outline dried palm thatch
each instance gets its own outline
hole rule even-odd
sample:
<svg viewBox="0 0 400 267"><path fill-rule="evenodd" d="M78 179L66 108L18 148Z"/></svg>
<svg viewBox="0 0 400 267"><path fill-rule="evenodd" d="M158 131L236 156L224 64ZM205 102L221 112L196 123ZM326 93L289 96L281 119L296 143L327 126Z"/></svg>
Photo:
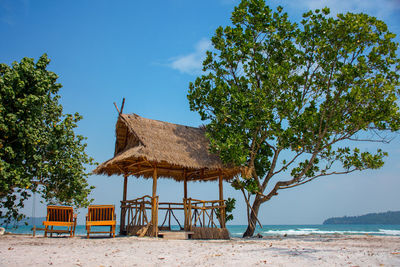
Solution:
<svg viewBox="0 0 400 267"><path fill-rule="evenodd" d="M227 180L231 179L240 172L239 168L227 166L223 165L218 156L209 152L209 142L205 135L205 129L192 127L154 120L141 117L135 114L120 114L116 126L116 133L115 156L111 159L98 166L93 172L96 174L115 175L134 175L138 177L151 178L153 174L154 167L157 167L157 172L159 177L171 178L180 181L184 180L186 175L187 181L194 180L216 180L220 174Z"/></svg>
<svg viewBox="0 0 400 267"><path fill-rule="evenodd" d="M228 230L226 229L228 228L221 228L201 227L192 227L192 230L194 234L192 235L192 239L230 239L230 235Z"/></svg>

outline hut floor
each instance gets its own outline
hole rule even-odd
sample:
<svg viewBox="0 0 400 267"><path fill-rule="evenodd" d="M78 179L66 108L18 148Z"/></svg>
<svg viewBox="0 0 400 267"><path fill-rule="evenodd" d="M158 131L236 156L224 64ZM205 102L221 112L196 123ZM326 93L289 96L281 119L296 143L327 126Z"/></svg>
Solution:
<svg viewBox="0 0 400 267"><path fill-rule="evenodd" d="M198 227L192 227L192 232L180 231L172 231L167 228L163 228L159 227L159 232L158 237L161 237L165 239L230 239L229 231L225 228L220 228ZM128 227L127 232L128 235L136 235L140 236L140 234L146 236L150 236L153 231L151 224L149 227L145 226L141 226L137 225L137 226ZM148 230L144 233L140 233L144 230Z"/></svg>
<svg viewBox="0 0 400 267"><path fill-rule="evenodd" d="M191 237L194 233L195 232L179 231L161 231L158 233L158 237L160 237L164 239L169 239L182 240L191 239Z"/></svg>

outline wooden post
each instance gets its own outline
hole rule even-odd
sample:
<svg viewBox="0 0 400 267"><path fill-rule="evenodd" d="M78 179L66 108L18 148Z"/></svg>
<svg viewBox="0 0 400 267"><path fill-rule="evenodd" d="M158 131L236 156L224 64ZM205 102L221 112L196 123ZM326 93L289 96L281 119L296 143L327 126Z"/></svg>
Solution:
<svg viewBox="0 0 400 267"><path fill-rule="evenodd" d="M224 200L223 193L223 178L221 173L219 173L219 199L222 201ZM225 208L221 208L220 210L221 218L221 228L225 228ZM226 203L222 202L221 202L220 205L224 205Z"/></svg>
<svg viewBox="0 0 400 267"><path fill-rule="evenodd" d="M184 171L184 196L183 200L184 208L184 227L185 231L188 231L188 221L187 204L187 172L185 168Z"/></svg>
<svg viewBox="0 0 400 267"><path fill-rule="evenodd" d="M185 168L184 173L184 198L187 199L187 172Z"/></svg>
<svg viewBox="0 0 400 267"><path fill-rule="evenodd" d="M157 168L158 167L154 166L153 177L153 181L152 200L152 215L153 237L157 237L158 233L158 202L156 197L157 191L157 179L158 177L157 172Z"/></svg>
<svg viewBox="0 0 400 267"><path fill-rule="evenodd" d="M120 233L121 235L124 234L126 235L127 234L125 228L125 227L126 209L121 207L120 225ZM124 176L124 180L123 197L123 201L126 201L127 195L127 188L128 176L126 173Z"/></svg>
<svg viewBox="0 0 400 267"><path fill-rule="evenodd" d="M152 193L152 197L155 197L156 196L157 188L157 177L158 179L157 173L157 169L158 168L154 167L153 174L153 180Z"/></svg>
<svg viewBox="0 0 400 267"><path fill-rule="evenodd" d="M191 220L192 214L191 203L191 199L189 199L187 203L188 203L188 212L187 210L188 215L187 213L188 219L188 231L192 231L192 226L191 222L192 224Z"/></svg>

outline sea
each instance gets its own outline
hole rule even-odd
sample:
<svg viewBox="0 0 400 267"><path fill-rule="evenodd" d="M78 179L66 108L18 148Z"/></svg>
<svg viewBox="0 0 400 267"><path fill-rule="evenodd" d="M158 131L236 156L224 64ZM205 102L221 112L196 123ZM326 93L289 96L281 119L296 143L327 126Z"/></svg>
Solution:
<svg viewBox="0 0 400 267"><path fill-rule="evenodd" d="M365 235L388 236L400 236L400 225L394 225L364 224L360 225L352 224L336 224L334 225L263 225L263 227L257 226L255 231L255 235L259 234L265 237L272 236L289 236L312 235ZM246 225L227 225L227 229L229 230L231 237L242 237L247 227ZM6 231L11 233L22 234L32 234L32 225L22 225L24 226L12 227L7 227ZM86 235L86 229L84 225L78 225L75 234L78 235ZM172 230L178 230L179 226L172 226ZM41 231L37 231L37 236L44 232ZM119 226L117 226L116 233L119 233ZM42 228L42 225L37 225L36 228ZM101 231L100 227L96 230Z"/></svg>

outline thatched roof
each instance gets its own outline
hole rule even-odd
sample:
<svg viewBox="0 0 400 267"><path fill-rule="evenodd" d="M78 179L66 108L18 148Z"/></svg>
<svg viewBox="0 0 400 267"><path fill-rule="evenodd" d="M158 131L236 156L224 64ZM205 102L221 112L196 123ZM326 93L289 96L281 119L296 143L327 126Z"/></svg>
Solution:
<svg viewBox="0 0 400 267"><path fill-rule="evenodd" d="M158 177L172 178L179 181L184 179L185 171L188 180L216 180L221 172L225 180L231 179L239 173L239 169L230 167L224 166L218 156L209 152L209 143L205 135L205 129L192 127L144 118L134 114L121 114L118 119L116 126L116 133L115 156L111 159L98 166L93 172L96 174L115 175L113 174L123 175L127 174L149 178L153 176L153 167L157 166Z"/></svg>

